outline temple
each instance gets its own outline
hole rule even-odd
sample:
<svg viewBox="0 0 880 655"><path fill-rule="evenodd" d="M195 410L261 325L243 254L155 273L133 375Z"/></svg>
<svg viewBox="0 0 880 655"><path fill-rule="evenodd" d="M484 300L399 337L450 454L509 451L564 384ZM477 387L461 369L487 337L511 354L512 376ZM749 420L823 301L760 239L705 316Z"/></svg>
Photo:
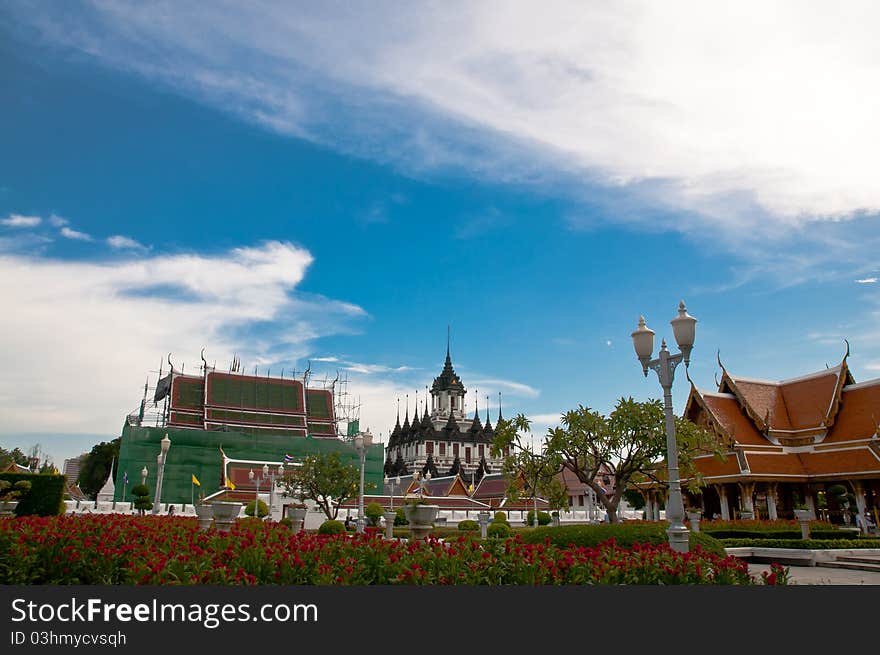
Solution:
<svg viewBox="0 0 880 655"><path fill-rule="evenodd" d="M698 456L695 463L706 484L699 502L705 514L722 517L791 518L797 505L807 506L817 518L839 521L842 512L833 495L825 492L833 485L843 485L855 497L857 513L863 517L866 510L880 506L880 378L856 384L847 364L848 353L838 365L808 375L781 381L760 380L731 375L721 363L722 375L716 391L701 390L693 386L683 416L716 434L728 448L724 462L710 455Z"/></svg>
<svg viewBox="0 0 880 655"><path fill-rule="evenodd" d="M167 434L171 442L163 477L162 503L191 503L195 494L193 478L199 480L199 495L233 495L231 485L239 496L253 495L261 482L268 492L269 482L251 480L248 474L253 468L258 474L264 464L274 471L284 462L293 463L310 454L338 452L345 463L360 467L360 458L350 439L340 437L335 401L336 381L318 384L310 379L310 369L298 376L245 375L236 357L226 372L218 370L203 359L199 375L186 374L173 365L169 356L170 373L160 377L151 395L146 384L139 408L128 416L122 429L119 460L113 494L115 501L130 501L130 487L141 482L145 469L147 486L153 487L158 477L157 457L161 440ZM365 480L379 487L382 479L382 446L373 445L365 457Z"/></svg>
<svg viewBox="0 0 880 655"><path fill-rule="evenodd" d="M434 380L430 390L430 414L427 401L421 417L417 403L411 422L408 407L402 426L398 413L396 423L390 434L386 449L385 476L407 475L416 471L431 472L434 477L460 475L466 482L477 483L484 474L500 471L505 453L495 457L489 452L494 436L494 430L487 410L485 422L481 421L477 402L472 417L467 416L465 410L466 390L459 376L454 372L448 343L446 357L442 371ZM499 404L498 422L503 418Z"/></svg>

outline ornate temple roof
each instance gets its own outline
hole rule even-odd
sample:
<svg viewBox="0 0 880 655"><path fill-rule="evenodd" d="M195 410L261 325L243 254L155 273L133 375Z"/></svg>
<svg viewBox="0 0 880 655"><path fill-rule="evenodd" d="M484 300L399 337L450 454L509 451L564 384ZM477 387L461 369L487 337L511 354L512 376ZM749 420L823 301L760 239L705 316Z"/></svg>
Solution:
<svg viewBox="0 0 880 655"><path fill-rule="evenodd" d="M730 455L723 463L711 456L702 456L694 460L706 480L732 481L736 479L785 479L790 481L828 478L844 474L850 477L877 476L880 468L880 378L856 385L844 358L839 365L811 374L777 382L732 376L724 369L717 391L700 390L693 385L684 415L699 425L714 432L729 445Z"/></svg>
<svg viewBox="0 0 880 655"><path fill-rule="evenodd" d="M439 376L435 377L431 390L432 392L439 391L445 391L454 390L463 394L465 389L459 377L455 372L452 365L449 348L448 346L446 356L444 367Z"/></svg>

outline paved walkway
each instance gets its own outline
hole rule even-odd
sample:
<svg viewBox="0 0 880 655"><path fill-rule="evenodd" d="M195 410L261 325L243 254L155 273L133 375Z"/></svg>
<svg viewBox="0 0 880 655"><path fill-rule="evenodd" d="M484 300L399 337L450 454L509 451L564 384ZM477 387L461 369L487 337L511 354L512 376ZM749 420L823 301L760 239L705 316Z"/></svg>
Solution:
<svg viewBox="0 0 880 655"><path fill-rule="evenodd" d="M789 566L791 584L802 585L880 585L880 572L818 567ZM749 563L749 570L752 575L760 576L761 572L769 570L770 564L757 564Z"/></svg>

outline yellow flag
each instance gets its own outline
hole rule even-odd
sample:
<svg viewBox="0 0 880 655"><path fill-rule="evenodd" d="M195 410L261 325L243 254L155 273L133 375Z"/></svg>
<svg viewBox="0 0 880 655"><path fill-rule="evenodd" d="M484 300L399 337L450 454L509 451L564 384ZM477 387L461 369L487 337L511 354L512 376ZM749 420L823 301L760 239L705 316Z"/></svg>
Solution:
<svg viewBox="0 0 880 655"><path fill-rule="evenodd" d="M197 477L193 474L192 475L192 484L194 484L196 486L200 486L200 483Z"/></svg>
<svg viewBox="0 0 880 655"><path fill-rule="evenodd" d="M469 488L468 486L468 491L471 495L473 493L474 489L473 483L470 483Z"/></svg>
<svg viewBox="0 0 880 655"><path fill-rule="evenodd" d="M230 489L231 490L235 490L235 486L229 478L227 478L225 484L226 488Z"/></svg>

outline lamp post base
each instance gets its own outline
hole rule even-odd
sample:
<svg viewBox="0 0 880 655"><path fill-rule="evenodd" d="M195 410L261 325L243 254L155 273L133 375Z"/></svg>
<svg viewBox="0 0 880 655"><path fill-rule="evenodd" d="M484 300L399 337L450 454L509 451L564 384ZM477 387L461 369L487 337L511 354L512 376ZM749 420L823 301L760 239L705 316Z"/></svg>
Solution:
<svg viewBox="0 0 880 655"><path fill-rule="evenodd" d="M689 552L689 530L683 525L671 526L667 530L669 545L674 552L685 553Z"/></svg>

